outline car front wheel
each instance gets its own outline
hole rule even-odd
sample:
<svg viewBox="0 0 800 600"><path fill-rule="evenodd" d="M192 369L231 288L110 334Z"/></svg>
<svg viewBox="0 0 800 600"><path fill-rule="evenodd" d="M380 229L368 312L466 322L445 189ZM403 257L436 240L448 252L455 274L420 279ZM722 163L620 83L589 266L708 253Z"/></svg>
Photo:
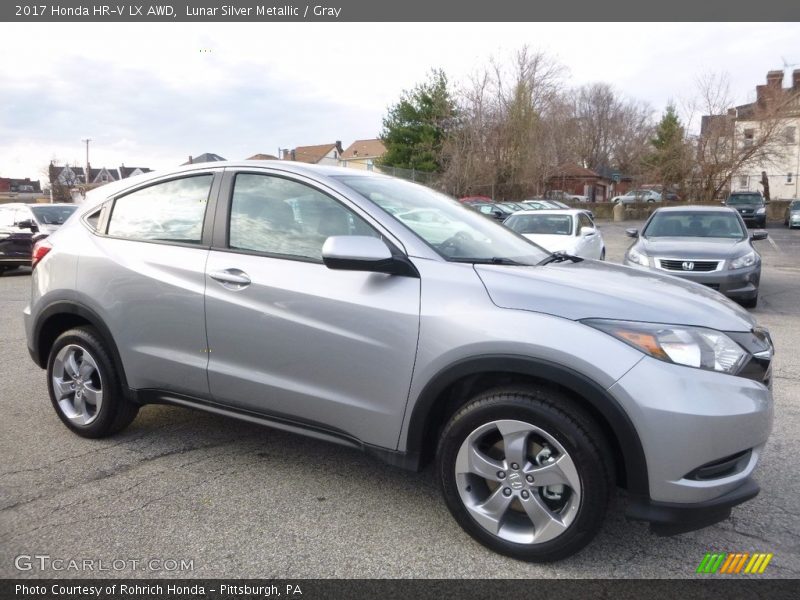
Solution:
<svg viewBox="0 0 800 600"><path fill-rule="evenodd" d="M613 468L604 438L595 424L576 403L558 391L544 386L525 386L490 391L474 399L456 413L444 428L438 450L438 477L447 506L459 524L476 540L497 552L525 561L542 562L562 559L577 552L590 542L600 529L606 511L613 480Z"/></svg>

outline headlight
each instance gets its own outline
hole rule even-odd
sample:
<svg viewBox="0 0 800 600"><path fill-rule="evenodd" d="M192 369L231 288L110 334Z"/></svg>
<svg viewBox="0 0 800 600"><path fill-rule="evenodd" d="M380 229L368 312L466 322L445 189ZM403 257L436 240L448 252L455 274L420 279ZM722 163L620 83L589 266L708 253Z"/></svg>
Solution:
<svg viewBox="0 0 800 600"><path fill-rule="evenodd" d="M582 323L605 332L653 357L664 361L687 366L733 374L739 370L748 358L748 354L740 346L724 333L706 328L605 320L586 320Z"/></svg>
<svg viewBox="0 0 800 600"><path fill-rule="evenodd" d="M637 251L631 248L628 252L628 259L632 262L644 266L649 266L648 257L643 253Z"/></svg>
<svg viewBox="0 0 800 600"><path fill-rule="evenodd" d="M731 261L729 268L732 269L738 269L751 266L755 264L756 260L756 254L754 251L750 251L750 252Z"/></svg>
<svg viewBox="0 0 800 600"><path fill-rule="evenodd" d="M756 214L765 214L766 210L766 208L765 207L761 207L756 210Z"/></svg>

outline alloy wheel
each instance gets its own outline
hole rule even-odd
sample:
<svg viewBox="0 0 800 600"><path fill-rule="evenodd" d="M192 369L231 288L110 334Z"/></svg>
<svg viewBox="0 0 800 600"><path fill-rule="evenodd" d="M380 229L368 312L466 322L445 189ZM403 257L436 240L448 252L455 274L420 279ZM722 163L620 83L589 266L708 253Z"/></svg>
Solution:
<svg viewBox="0 0 800 600"><path fill-rule="evenodd" d="M563 446L549 433L529 423L516 420L496 420L480 426L467 436L459 448L455 463L456 486L462 501L468 512L481 527L493 535L506 541L523 544L537 544L553 540L565 532L576 518L582 497L581 481L575 463Z"/></svg>
<svg viewBox="0 0 800 600"><path fill-rule="evenodd" d="M102 406L103 398L103 381L96 361L86 349L76 344L70 344L63 347L55 357L52 370L52 381L53 391L60 410L71 421L78 425L87 426L96 419Z"/></svg>

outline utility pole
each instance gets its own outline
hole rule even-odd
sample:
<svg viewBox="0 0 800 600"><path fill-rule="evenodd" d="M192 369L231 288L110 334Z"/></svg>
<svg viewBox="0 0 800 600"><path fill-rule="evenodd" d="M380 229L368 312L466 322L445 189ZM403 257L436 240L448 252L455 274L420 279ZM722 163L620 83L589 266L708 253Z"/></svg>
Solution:
<svg viewBox="0 0 800 600"><path fill-rule="evenodd" d="M89 159L89 143L93 140L87 137L80 140L86 144L86 153L85 176L85 185L88 185L90 183L89 178L89 164L90 166Z"/></svg>

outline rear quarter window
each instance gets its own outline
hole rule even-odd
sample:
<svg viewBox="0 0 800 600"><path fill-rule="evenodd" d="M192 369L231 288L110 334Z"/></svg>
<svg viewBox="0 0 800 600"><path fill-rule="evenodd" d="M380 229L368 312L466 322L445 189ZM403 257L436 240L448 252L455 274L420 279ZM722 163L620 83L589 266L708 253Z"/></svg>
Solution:
<svg viewBox="0 0 800 600"><path fill-rule="evenodd" d="M107 235L134 240L172 242L201 244L203 224L213 175L208 174L187 177L154 184L115 199L109 222Z"/></svg>

